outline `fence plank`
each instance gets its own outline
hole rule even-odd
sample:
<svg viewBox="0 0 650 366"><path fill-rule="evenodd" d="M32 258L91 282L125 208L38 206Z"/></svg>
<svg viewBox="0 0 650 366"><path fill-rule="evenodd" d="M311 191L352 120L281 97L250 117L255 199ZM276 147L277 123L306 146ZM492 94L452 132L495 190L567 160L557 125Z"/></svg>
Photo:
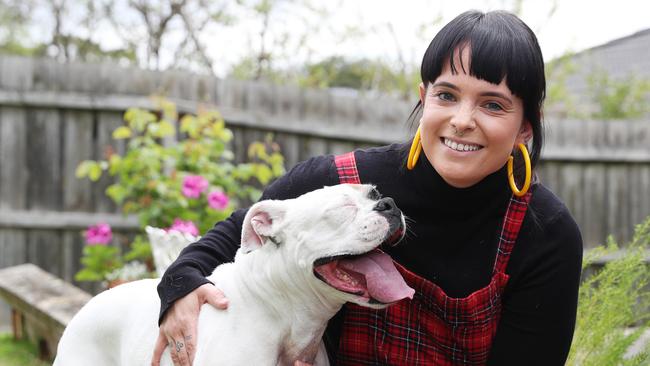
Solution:
<svg viewBox="0 0 650 366"><path fill-rule="evenodd" d="M336 155L346 153L355 149L355 147L352 142L338 141L330 141L328 144L328 153L330 153Z"/></svg>
<svg viewBox="0 0 650 366"><path fill-rule="evenodd" d="M638 170L639 179L635 186L636 190L633 194L633 199L637 202L636 206L638 210L634 215L632 219L633 220L631 224L637 224L642 222L650 213L650 165L645 165L637 168Z"/></svg>
<svg viewBox="0 0 650 366"><path fill-rule="evenodd" d="M58 230L30 230L27 235L27 262L35 264L45 270L62 278L63 259L62 254L62 233Z"/></svg>
<svg viewBox="0 0 650 366"><path fill-rule="evenodd" d="M268 118L276 114L276 109L277 104L275 100L275 86L267 83L253 82L249 82L247 90L247 100L246 109L254 112L260 115L259 121L262 126L268 121Z"/></svg>
<svg viewBox="0 0 650 366"><path fill-rule="evenodd" d="M348 97L334 94L330 96L332 105L332 109L331 114L333 122L339 124L346 124L353 125L359 123L359 117L358 106L355 99Z"/></svg>
<svg viewBox="0 0 650 366"><path fill-rule="evenodd" d="M571 211L576 220L582 221L584 214L583 210L580 204L581 193L583 192L583 183L582 183L580 167L575 164L565 164L560 167L558 176L562 183L559 187L559 191L558 192L568 207L571 207Z"/></svg>
<svg viewBox="0 0 650 366"><path fill-rule="evenodd" d="M32 75L34 59L33 58L12 56L14 57L0 57L0 88L6 89L23 91L30 90L33 85L33 75Z"/></svg>
<svg viewBox="0 0 650 366"><path fill-rule="evenodd" d="M28 174L26 162L30 147L27 143L27 132L26 115L25 110L12 107L2 107L0 110L0 208L9 208L22 209L27 206L27 190Z"/></svg>
<svg viewBox="0 0 650 366"><path fill-rule="evenodd" d="M561 164L557 162L541 162L541 163L538 169L538 173L541 183L557 194L559 194L558 188L561 186L560 179L558 172L559 168Z"/></svg>
<svg viewBox="0 0 650 366"><path fill-rule="evenodd" d="M606 212L607 206L606 197L602 194L605 190L606 186L606 177L607 167L603 164L592 164L585 167L583 171L584 177L584 191L581 198L583 216L581 221L582 223L583 242L590 246L596 243L602 244L607 235L605 228L606 222L604 212Z"/></svg>
<svg viewBox="0 0 650 366"><path fill-rule="evenodd" d="M11 266L27 262L26 247L24 244L26 241L26 231L24 230L8 229L0 227L0 269ZM3 302L0 302L0 326L10 324L10 307Z"/></svg>
<svg viewBox="0 0 650 366"><path fill-rule="evenodd" d="M629 168L628 179L628 190L627 195L630 208L628 208L629 216L629 223L640 223L645 218L644 213L645 208L650 204L646 197L650 194L650 182L644 182L644 176L646 171L643 169L637 169Z"/></svg>
<svg viewBox="0 0 650 366"><path fill-rule="evenodd" d="M621 226L622 224L626 226L630 224L624 224L623 210L625 210L628 202L625 198L625 191L627 188L627 180L624 167L612 166L607 170L607 188L604 193L607 198L607 208L605 213L607 225L607 233L613 235L618 241L623 242L630 236L628 235L621 235L624 230Z"/></svg>
<svg viewBox="0 0 650 366"><path fill-rule="evenodd" d="M246 83L242 81L233 79L225 79L221 84L220 96L222 94L221 102L220 106L231 108L244 110L247 108L247 104Z"/></svg>
<svg viewBox="0 0 650 366"><path fill-rule="evenodd" d="M118 127L123 125L122 115L114 112L98 112L95 128L96 134L93 144L94 150L92 156L93 159L106 160L112 152L124 155L126 148L124 140L112 140L112 132ZM118 210L116 206L111 199L107 196L105 192L108 186L114 182L114 178L110 177L109 172L105 172L100 179L92 184L92 194L96 212L117 212Z"/></svg>
<svg viewBox="0 0 650 366"><path fill-rule="evenodd" d="M93 114L89 112L65 111L63 114L63 149L62 166L63 210L68 211L93 211L92 188L90 180L86 179L76 179L75 172L77 167L81 161L93 158Z"/></svg>
<svg viewBox="0 0 650 366"><path fill-rule="evenodd" d="M300 137L295 135L287 134L277 134L274 140L280 144L281 148L281 152L285 159L285 168L289 168L294 166L297 163L302 160L300 154Z"/></svg>
<svg viewBox="0 0 650 366"><path fill-rule="evenodd" d="M61 167L62 163L61 148L61 124L59 112L55 110L36 110L28 112L27 127L28 132L27 143L30 148L27 158L27 165L29 172L29 179L27 183L28 199L27 204L30 209L47 209L60 210L62 206L62 176Z"/></svg>
<svg viewBox="0 0 650 366"><path fill-rule="evenodd" d="M230 127L233 132L233 138L230 143L232 152L234 153L235 158L235 162L239 163L244 162L248 160L247 153L247 143L245 139L245 128L234 128Z"/></svg>
<svg viewBox="0 0 650 366"><path fill-rule="evenodd" d="M301 154L301 160L305 160L310 157L324 155L328 153L328 145L326 140L319 138L310 137L312 138L308 138L302 139Z"/></svg>
<svg viewBox="0 0 650 366"><path fill-rule="evenodd" d="M77 231L66 230L62 233L61 257L61 269L62 273L61 278L68 282L72 283L74 280L74 275L80 268L81 251L76 251L80 246L80 241L82 245L81 233Z"/></svg>
<svg viewBox="0 0 650 366"><path fill-rule="evenodd" d="M315 121L326 126L330 125L331 121L330 117L331 113L330 104L330 95L327 91L321 90L303 90L302 99L302 105L300 118L312 125Z"/></svg>
<svg viewBox="0 0 650 366"><path fill-rule="evenodd" d="M0 268L23 263L27 260L26 247L22 245L25 241L26 235L26 230L4 228L0 228Z"/></svg>
<svg viewBox="0 0 650 366"><path fill-rule="evenodd" d="M284 86L281 88L276 89L275 108L274 108L277 114L288 120L299 120L301 113L301 99L302 91L300 88L293 86Z"/></svg>

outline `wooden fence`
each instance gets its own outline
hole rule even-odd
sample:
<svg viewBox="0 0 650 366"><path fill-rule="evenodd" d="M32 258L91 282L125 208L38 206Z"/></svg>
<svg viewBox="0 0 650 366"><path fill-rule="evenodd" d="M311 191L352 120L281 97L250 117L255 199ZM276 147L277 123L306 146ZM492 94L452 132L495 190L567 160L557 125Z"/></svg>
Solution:
<svg viewBox="0 0 650 366"><path fill-rule="evenodd" d="M103 194L109 179L103 179L97 184L75 178L74 171L80 160L102 158L105 146L111 145L110 132L121 124L123 111L130 106L153 107L150 94L165 95L177 103L180 110L195 111L199 104L210 104L218 107L235 136L232 147L238 161L245 160L246 145L272 131L280 144L288 167L315 154L339 153L362 147L406 140L411 133L405 121L413 105L385 98L341 96L329 91L220 79L183 72L153 72L107 64L61 64L51 60L1 56L0 61L0 267L27 262L31 262L69 281L80 267L78 261L83 245L80 230L99 221L107 221L120 232L134 231L137 226L132 218L121 218L116 208ZM634 226L650 214L650 121L562 121L549 118L546 145L539 173L541 180L568 204L582 230L587 248L603 242L609 233L624 241L630 238ZM112 145L120 152L125 146Z"/></svg>

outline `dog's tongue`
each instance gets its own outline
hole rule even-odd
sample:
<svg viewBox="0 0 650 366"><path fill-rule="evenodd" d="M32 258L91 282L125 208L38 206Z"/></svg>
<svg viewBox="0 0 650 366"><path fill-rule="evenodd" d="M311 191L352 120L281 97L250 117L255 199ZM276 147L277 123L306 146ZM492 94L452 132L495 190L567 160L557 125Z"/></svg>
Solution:
<svg viewBox="0 0 650 366"><path fill-rule="evenodd" d="M408 286L401 275L397 270L391 258L386 254L378 250L376 250L365 255L349 259L344 259L340 260L339 265L342 269L362 274L365 278L368 292L371 297L383 303L390 303L398 301L405 298L413 298L414 290Z"/></svg>

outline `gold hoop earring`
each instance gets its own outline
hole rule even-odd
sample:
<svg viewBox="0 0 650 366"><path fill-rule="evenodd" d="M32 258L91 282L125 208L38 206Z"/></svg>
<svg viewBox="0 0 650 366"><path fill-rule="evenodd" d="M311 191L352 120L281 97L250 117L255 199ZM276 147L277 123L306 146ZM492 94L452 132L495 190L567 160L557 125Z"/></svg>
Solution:
<svg viewBox="0 0 650 366"><path fill-rule="evenodd" d="M514 180L513 165L514 158L511 155L508 159L507 166L508 180L510 187L512 191L515 196L520 197L525 195L529 189L532 175L530 157L527 149L524 144L521 143L517 145L521 152L524 159L525 165L525 179L523 188L520 190L518 189Z"/></svg>
<svg viewBox="0 0 650 366"><path fill-rule="evenodd" d="M420 134L420 127L418 127L417 131L413 139L412 145L411 145L407 162L407 169L412 170L415 166L418 160L421 153L422 149Z"/></svg>

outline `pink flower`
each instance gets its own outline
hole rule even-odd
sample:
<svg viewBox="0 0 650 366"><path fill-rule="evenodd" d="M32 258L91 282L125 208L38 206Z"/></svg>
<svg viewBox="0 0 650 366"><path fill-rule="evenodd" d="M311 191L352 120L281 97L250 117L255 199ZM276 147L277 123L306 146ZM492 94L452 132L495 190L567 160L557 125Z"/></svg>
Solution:
<svg viewBox="0 0 650 366"><path fill-rule="evenodd" d="M88 245L106 245L110 243L112 239L112 233L110 225L105 223L101 223L94 226L91 226L86 230L85 235L86 241Z"/></svg>
<svg viewBox="0 0 650 366"><path fill-rule="evenodd" d="M207 198L209 206L213 209L217 210L221 210L225 209L228 205L229 201L229 198L224 192L216 190L218 191L213 191L208 194Z"/></svg>
<svg viewBox="0 0 650 366"><path fill-rule="evenodd" d="M183 195L189 198L199 198L201 194L209 187L209 183L206 179L201 176L195 175L189 175L184 178L182 187L182 191Z"/></svg>
<svg viewBox="0 0 650 366"><path fill-rule="evenodd" d="M176 218L173 224L166 230L170 231L173 230L184 233L187 233L194 236L198 236L199 235L199 231L195 224L191 221L189 220L185 221L178 218Z"/></svg>

